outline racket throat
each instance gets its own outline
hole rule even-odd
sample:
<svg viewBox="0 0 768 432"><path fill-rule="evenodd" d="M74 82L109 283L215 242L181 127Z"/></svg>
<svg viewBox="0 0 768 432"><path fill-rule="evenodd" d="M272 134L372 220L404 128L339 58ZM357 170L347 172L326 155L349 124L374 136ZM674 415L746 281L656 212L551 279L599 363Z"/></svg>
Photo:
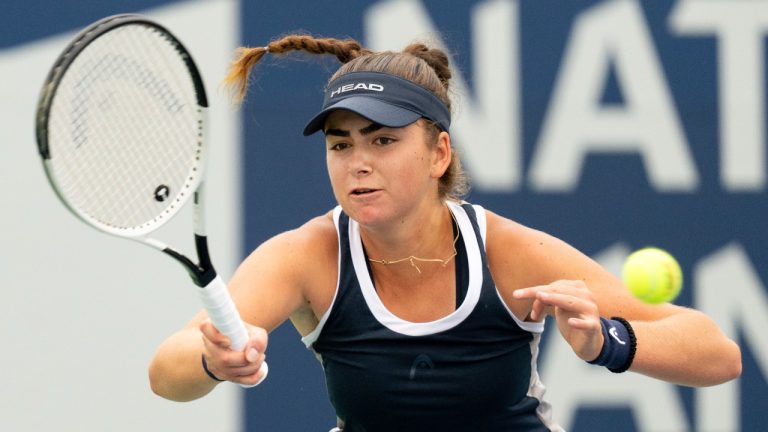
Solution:
<svg viewBox="0 0 768 432"><path fill-rule="evenodd" d="M184 255L169 247L164 248L162 251L173 258L184 266L190 276L195 284L201 287L207 286L212 280L216 278L217 274L210 260L208 252L207 241L205 236L196 235L195 238L198 255L200 259L200 264L196 264Z"/></svg>

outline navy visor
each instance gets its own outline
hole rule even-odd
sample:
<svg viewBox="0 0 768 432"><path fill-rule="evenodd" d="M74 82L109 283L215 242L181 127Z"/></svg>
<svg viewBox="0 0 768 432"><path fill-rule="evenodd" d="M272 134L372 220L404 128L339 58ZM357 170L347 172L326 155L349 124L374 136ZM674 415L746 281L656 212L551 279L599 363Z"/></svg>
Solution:
<svg viewBox="0 0 768 432"><path fill-rule="evenodd" d="M447 106L428 90L410 81L393 75L377 72L353 72L344 75L331 82L326 89L322 110L310 120L302 133L307 136L323 129L327 116L335 110L344 109L351 111L375 123L394 128L404 127L423 117L435 122L442 130L448 131L450 124L450 113Z"/></svg>

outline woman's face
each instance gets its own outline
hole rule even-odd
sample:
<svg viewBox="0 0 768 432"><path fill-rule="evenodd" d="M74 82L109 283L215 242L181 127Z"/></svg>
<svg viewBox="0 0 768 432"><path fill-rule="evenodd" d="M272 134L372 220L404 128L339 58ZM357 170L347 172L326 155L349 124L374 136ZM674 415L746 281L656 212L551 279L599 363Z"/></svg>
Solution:
<svg viewBox="0 0 768 432"><path fill-rule="evenodd" d="M420 120L403 128L386 128L348 110L337 110L330 114L326 121L325 128L328 171L335 197L346 213L362 225L373 225L405 219L409 213L423 206L438 202L438 180L447 168L444 146L428 143L424 122ZM448 144L448 161L450 161L450 142Z"/></svg>

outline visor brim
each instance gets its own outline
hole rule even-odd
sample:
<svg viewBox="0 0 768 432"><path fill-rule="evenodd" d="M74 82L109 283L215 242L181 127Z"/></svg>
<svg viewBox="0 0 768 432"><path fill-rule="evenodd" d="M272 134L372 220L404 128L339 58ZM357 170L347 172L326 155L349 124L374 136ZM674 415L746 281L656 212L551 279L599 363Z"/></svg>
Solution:
<svg viewBox="0 0 768 432"><path fill-rule="evenodd" d="M415 122L422 117L419 113L398 106L379 99L362 96L353 96L341 100L325 108L313 117L304 128L303 135L308 136L313 134L318 131L323 129L327 117L334 111L342 109L351 111L375 123L388 127L396 128L403 127Z"/></svg>

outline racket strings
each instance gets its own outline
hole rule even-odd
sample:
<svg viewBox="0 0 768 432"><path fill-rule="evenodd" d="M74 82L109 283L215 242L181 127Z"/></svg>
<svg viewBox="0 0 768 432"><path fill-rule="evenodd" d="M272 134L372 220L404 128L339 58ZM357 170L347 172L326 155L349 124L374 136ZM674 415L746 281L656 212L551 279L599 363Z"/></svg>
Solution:
<svg viewBox="0 0 768 432"><path fill-rule="evenodd" d="M197 102L194 85L183 59L172 42L153 28L136 24L118 28L98 38L79 54L69 67L59 86L51 108L49 138L51 150L51 163L61 193L72 207L98 222L113 228L132 230L163 223L174 214L193 191L202 170L202 114Z"/></svg>

